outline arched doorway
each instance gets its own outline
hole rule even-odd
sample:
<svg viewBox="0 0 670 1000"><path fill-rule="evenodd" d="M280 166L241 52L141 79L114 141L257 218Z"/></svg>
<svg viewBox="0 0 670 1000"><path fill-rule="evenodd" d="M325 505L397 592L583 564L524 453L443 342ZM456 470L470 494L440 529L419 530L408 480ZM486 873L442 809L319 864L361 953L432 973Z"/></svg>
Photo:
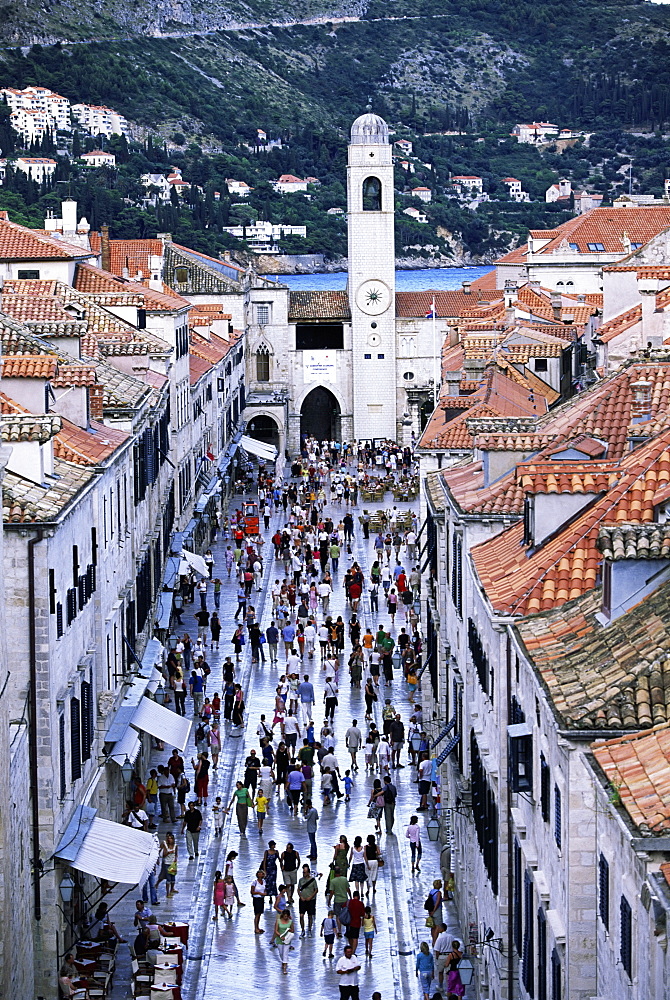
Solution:
<svg viewBox="0 0 670 1000"><path fill-rule="evenodd" d="M319 441L326 440L340 440L341 436L340 420L341 414L339 403L331 391L322 386L318 386L305 397L301 409L301 422L300 426L301 440L306 436L312 436Z"/></svg>
<svg viewBox="0 0 670 1000"><path fill-rule="evenodd" d="M274 418L263 414L258 414L251 417L247 425L247 433L254 439L264 443L273 445L279 452L280 448L280 437L278 424Z"/></svg>

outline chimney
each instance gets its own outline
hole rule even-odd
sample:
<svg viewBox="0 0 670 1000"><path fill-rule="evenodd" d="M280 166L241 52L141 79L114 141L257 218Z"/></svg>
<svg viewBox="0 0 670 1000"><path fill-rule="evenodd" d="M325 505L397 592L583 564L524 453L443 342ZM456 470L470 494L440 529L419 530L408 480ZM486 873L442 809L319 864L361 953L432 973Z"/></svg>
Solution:
<svg viewBox="0 0 670 1000"><path fill-rule="evenodd" d="M156 255L152 254L149 258L149 267L150 271L149 278L149 287L156 291L163 292L163 287L162 277L163 269L163 259L161 255Z"/></svg>
<svg viewBox="0 0 670 1000"><path fill-rule="evenodd" d="M559 323L561 320L562 298L560 293L556 291L551 291L551 304L554 320Z"/></svg>
<svg viewBox="0 0 670 1000"><path fill-rule="evenodd" d="M504 291L504 300L505 308L511 308L512 304L517 299L517 285L516 281L512 279L505 280Z"/></svg>
<svg viewBox="0 0 670 1000"><path fill-rule="evenodd" d="M122 276L125 280L129 280L129 269L127 265L124 265L122 269Z"/></svg>
<svg viewBox="0 0 670 1000"><path fill-rule="evenodd" d="M169 233L157 233L157 238L161 240L164 245L170 244L172 241L172 235Z"/></svg>
<svg viewBox="0 0 670 1000"><path fill-rule="evenodd" d="M541 292L541 281L533 279L528 282L530 289L538 294L542 293Z"/></svg>
<svg viewBox="0 0 670 1000"><path fill-rule="evenodd" d="M631 384L632 397L631 406L631 421L634 425L646 422L651 418L652 404L652 383L645 379L641 379Z"/></svg>
<svg viewBox="0 0 670 1000"><path fill-rule="evenodd" d="M463 374L460 370L455 372L447 372L444 377L444 380L447 386L447 396L456 397L460 395L460 384Z"/></svg>
<svg viewBox="0 0 670 1000"><path fill-rule="evenodd" d="M61 214L63 226L63 233L74 234L77 230L77 202L72 199L68 199L61 202Z"/></svg>
<svg viewBox="0 0 670 1000"><path fill-rule="evenodd" d="M464 294L471 294L471 282L469 281L463 281L462 284L462 289Z"/></svg>
<svg viewBox="0 0 670 1000"><path fill-rule="evenodd" d="M656 296L662 281L644 276L637 279L637 286L641 301L642 313L642 332L641 341L644 348L650 347L655 348L663 346L663 324L664 314L656 309Z"/></svg>
<svg viewBox="0 0 670 1000"><path fill-rule="evenodd" d="M99 421L103 421L103 387L100 385L93 385L88 387L88 398L89 418Z"/></svg>
<svg viewBox="0 0 670 1000"><path fill-rule="evenodd" d="M106 271L111 272L111 255L109 235L109 228L106 224L101 226L101 268Z"/></svg>
<svg viewBox="0 0 670 1000"><path fill-rule="evenodd" d="M464 371L463 376L465 380L474 381L481 381L487 364L486 359L482 358L466 358L464 361Z"/></svg>

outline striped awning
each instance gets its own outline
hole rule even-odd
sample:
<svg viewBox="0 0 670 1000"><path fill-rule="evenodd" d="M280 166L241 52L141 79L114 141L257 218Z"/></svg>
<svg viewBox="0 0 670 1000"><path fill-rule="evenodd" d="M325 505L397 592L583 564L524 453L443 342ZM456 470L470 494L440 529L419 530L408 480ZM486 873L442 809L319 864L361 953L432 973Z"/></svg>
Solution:
<svg viewBox="0 0 670 1000"><path fill-rule="evenodd" d="M452 737L436 759L436 765L439 766L443 763L458 744L461 738L461 734L457 733Z"/></svg>

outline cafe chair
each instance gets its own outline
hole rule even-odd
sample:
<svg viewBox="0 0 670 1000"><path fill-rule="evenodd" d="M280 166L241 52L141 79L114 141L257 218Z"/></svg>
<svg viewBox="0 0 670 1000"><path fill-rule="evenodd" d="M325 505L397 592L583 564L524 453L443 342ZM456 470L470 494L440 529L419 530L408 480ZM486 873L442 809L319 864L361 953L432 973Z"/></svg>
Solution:
<svg viewBox="0 0 670 1000"><path fill-rule="evenodd" d="M157 985L177 985L177 966L164 965L160 965L155 967L153 983Z"/></svg>
<svg viewBox="0 0 670 1000"><path fill-rule="evenodd" d="M153 967L149 966L143 967L152 970L147 972L141 969L137 959L133 958L131 961L131 969L134 982L138 984L145 984L150 985L153 981Z"/></svg>

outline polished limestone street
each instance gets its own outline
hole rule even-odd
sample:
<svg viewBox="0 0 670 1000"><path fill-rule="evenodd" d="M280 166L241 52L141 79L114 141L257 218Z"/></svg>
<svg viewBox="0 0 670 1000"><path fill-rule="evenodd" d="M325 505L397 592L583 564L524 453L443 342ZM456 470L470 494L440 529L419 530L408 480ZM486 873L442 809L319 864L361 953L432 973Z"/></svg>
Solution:
<svg viewBox="0 0 670 1000"><path fill-rule="evenodd" d="M324 895L334 846L343 833L350 843L375 831L375 821L368 818L368 800L375 776L365 772L362 750L349 802L343 797L323 805L318 766L314 772L313 799L319 814L317 860L310 862L319 886L314 937L301 938L296 904L291 909L295 922L295 935L288 958L288 973L284 976L277 948L271 947L276 914L268 902L259 923L264 934L256 934L250 888L271 839L281 854L289 840L307 863L309 841L302 813L296 818L291 815L283 788L273 793L261 837L251 809L245 837L240 835L234 807L225 820L222 836L215 836L211 809L217 796L227 805L251 749L261 754L257 732L261 713L272 723L276 685L286 666L282 642L277 666L271 666L265 645L266 663L252 664L250 646L245 644L235 678L244 688L246 707L243 729L221 721L226 730L218 769L212 771L198 857L189 861L180 824L159 824L159 838L174 829L179 847L177 894L166 901L164 881L159 887L159 907L154 909L159 921L179 919L190 923L189 945L181 991L184 1000L244 995L246 991L267 996L329 998L339 996L335 964L343 952L345 938L335 940L334 958L323 957L324 944L319 932L328 911ZM377 927L372 958L366 958L362 933L358 949L360 996L366 1000L377 990L384 1000L422 996L415 972L416 953L421 940L431 941L423 903L435 879L441 877L439 843L430 843L424 824L429 812L419 812L424 854L420 874L412 874L406 827L420 801L406 743L400 755L401 768L390 771L398 793L393 834L386 835L382 816L381 850L386 865L380 870L377 891L362 902L371 904ZM222 624L220 648L206 650L212 671L207 680L207 696L222 692L222 661L234 652L231 641L236 626L237 580L227 577L224 554L230 540L220 538L211 546L215 561L213 576L224 580L219 611ZM347 664L351 647L348 632L339 675L339 703L335 713L335 752L342 778L352 764L343 736L355 718L365 740L368 731L362 690L351 687ZM338 572L334 576L329 613L348 622L351 616L342 582L347 565L357 560L368 582L375 534L365 541L358 517L366 503L352 509L356 528L350 557L343 546ZM270 536L287 522L281 507L264 534L262 587L249 598L264 631L272 620L271 584L284 578L284 564L275 560ZM215 872L222 871L229 851L238 851L234 873L243 908L234 906L230 920L224 914L214 921L212 899ZM378 729L382 729L381 708L389 697L407 728L413 709L401 670L395 665L393 685L385 687L383 675L373 713ZM314 723L317 740L324 720L324 671L317 642L314 660L305 659L299 673L308 673L315 689ZM391 624L383 598L379 615L371 614L366 591L358 614L363 628ZM130 941L134 935L130 926L134 902L132 894L116 908L116 926ZM197 591L194 603L185 606L180 634L198 635L194 615L200 607ZM113 997L130 995L120 954ZM192 788L195 720L184 756ZM450 934L461 939L452 902L443 907ZM344 505L328 503L326 509L337 521L345 512ZM406 623L401 609L390 632L396 638ZM166 762L172 748L166 745L164 752L153 754L152 766ZM215 610L211 585L206 603L209 611ZM399 555L408 572L407 555L405 546ZM186 702L187 716L193 712L190 696ZM411 509L411 504L397 503L400 511ZM439 989L435 978L430 995ZM319 608L317 623L325 617Z"/></svg>

